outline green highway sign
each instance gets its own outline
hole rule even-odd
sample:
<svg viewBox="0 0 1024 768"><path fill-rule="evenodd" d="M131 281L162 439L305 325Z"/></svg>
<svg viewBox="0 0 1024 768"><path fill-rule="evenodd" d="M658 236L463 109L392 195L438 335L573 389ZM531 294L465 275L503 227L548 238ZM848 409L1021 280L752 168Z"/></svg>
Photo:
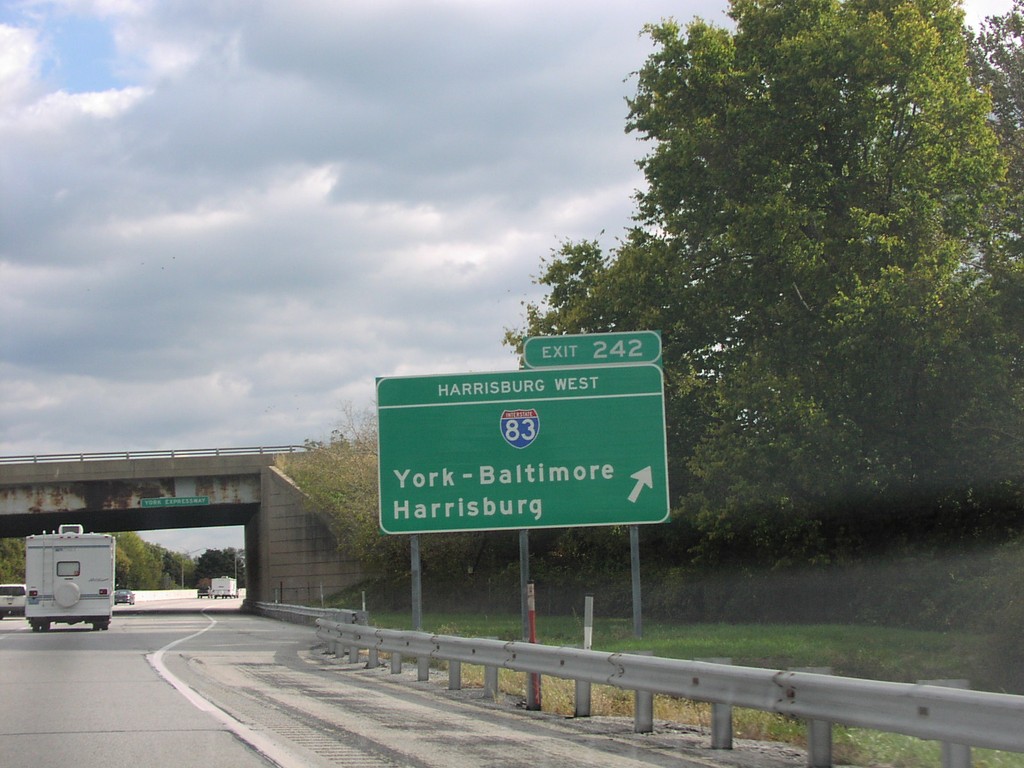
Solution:
<svg viewBox="0 0 1024 768"><path fill-rule="evenodd" d="M524 367L529 368L655 363L660 365L662 352L660 331L637 331L555 336L528 337L524 345Z"/></svg>
<svg viewBox="0 0 1024 768"><path fill-rule="evenodd" d="M207 505L211 502L209 496L183 496L179 497L167 497L145 498L141 499L141 508L164 507L189 506L196 506Z"/></svg>
<svg viewBox="0 0 1024 768"><path fill-rule="evenodd" d="M377 380L379 449L380 527L390 534L655 523L664 522L669 512L667 463L662 372L659 366L649 364L385 378Z"/></svg>

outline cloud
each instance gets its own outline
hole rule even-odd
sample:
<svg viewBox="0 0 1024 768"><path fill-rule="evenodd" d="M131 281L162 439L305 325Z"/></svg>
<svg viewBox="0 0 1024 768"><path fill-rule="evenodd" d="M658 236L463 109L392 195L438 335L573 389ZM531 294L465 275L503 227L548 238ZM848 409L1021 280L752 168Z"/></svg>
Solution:
<svg viewBox="0 0 1024 768"><path fill-rule="evenodd" d="M296 443L329 435L346 404L371 407L375 376L511 368L517 360L501 342L505 329L523 323L522 303L540 296L532 280L542 258L566 239L599 238L610 248L630 224L633 192L642 182L634 163L646 148L624 132L631 76L651 50L641 25L683 12L725 23L723 2L706 0L682 9L668 0L604 5L517 0L347 3L307 0L286 3L35 0L5 6L0 21L0 454Z"/></svg>
<svg viewBox="0 0 1024 768"><path fill-rule="evenodd" d="M723 1L701 0L684 8L669 0L606 4L520 0L384 0L364 4L317 0L160 3L149 0L26 0L0 9L0 455L283 444L327 438L347 407L372 408L375 376L512 369L517 360L501 342L505 329L523 324L522 302L540 296L532 280L542 258L566 239L599 238L610 248L630 223L633 191L642 183L634 162L646 149L624 131L631 77L651 49L640 27L673 15L726 22ZM185 550L212 540L208 532L194 532Z"/></svg>
<svg viewBox="0 0 1024 768"><path fill-rule="evenodd" d="M17 105L24 102L32 93L34 84L33 72L39 51L35 33L31 31L0 25L0 116L6 115Z"/></svg>

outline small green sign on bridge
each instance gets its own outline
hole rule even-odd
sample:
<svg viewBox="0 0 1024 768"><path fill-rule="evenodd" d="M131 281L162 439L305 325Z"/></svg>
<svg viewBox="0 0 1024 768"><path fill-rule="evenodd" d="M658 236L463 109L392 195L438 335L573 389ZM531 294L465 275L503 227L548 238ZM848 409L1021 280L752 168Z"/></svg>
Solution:
<svg viewBox="0 0 1024 768"><path fill-rule="evenodd" d="M165 507L196 506L208 505L211 502L209 496L182 496L180 497L163 497L145 498L141 499L141 508Z"/></svg>

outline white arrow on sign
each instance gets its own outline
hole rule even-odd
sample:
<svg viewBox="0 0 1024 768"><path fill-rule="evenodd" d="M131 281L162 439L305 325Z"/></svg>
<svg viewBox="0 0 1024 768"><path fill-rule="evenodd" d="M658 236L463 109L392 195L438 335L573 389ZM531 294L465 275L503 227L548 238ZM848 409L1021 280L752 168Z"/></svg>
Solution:
<svg viewBox="0 0 1024 768"><path fill-rule="evenodd" d="M632 474L631 478L635 479L637 482L627 499L632 503L636 502L642 490L645 486L652 489L654 488L652 466L648 466Z"/></svg>

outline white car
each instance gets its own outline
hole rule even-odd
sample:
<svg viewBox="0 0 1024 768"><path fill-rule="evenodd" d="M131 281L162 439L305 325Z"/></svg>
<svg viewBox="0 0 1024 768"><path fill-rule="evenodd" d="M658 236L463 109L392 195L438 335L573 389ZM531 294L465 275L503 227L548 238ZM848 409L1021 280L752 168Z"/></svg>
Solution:
<svg viewBox="0 0 1024 768"><path fill-rule="evenodd" d="M10 616L24 616L25 612L26 596L26 586L23 584L0 584L0 619Z"/></svg>

